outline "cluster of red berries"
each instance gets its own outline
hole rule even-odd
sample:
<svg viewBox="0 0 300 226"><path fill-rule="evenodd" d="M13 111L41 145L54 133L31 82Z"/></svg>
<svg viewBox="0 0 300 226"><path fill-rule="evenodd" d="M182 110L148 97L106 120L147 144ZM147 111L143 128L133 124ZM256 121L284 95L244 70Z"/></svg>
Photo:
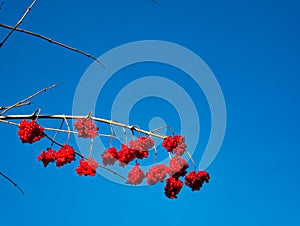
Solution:
<svg viewBox="0 0 300 226"><path fill-rule="evenodd" d="M56 151L50 148L49 147L45 153L44 149L41 154L38 156L37 157L38 161L42 161L45 167L51 162L56 162L56 166L59 167L60 167L75 160L75 153L74 149L70 146L66 144L65 143L56 153Z"/></svg>
<svg viewBox="0 0 300 226"><path fill-rule="evenodd" d="M97 136L99 128L97 126L96 128L95 122L88 118L79 118L74 124L74 129L78 131L78 136L84 138L93 138L96 136Z"/></svg>
<svg viewBox="0 0 300 226"><path fill-rule="evenodd" d="M183 136L177 135L173 135L175 136L170 136L164 139L162 146L169 152L175 153L174 154L179 156L183 155L186 150L185 137Z"/></svg>
<svg viewBox="0 0 300 226"><path fill-rule="evenodd" d="M117 160L118 156L117 149L114 147L112 147L108 149L104 151L105 152L101 155L102 159L102 162L104 166L111 165L113 165Z"/></svg>
<svg viewBox="0 0 300 226"><path fill-rule="evenodd" d="M31 120L32 121L22 120L19 126L18 134L20 137L20 141L21 139L22 143L28 143L32 144L32 143L37 141L44 137L45 137L44 130L45 129L35 122L37 121Z"/></svg>
<svg viewBox="0 0 300 226"><path fill-rule="evenodd" d="M140 168L138 163L137 163L128 174L128 181L126 183L128 184L137 185L141 183L145 177L145 175L144 171Z"/></svg>
<svg viewBox="0 0 300 226"><path fill-rule="evenodd" d="M189 166L186 160L177 156L176 156L172 158L169 163L169 175L177 179L186 175L187 173L186 169L189 167Z"/></svg>
<svg viewBox="0 0 300 226"><path fill-rule="evenodd" d="M113 165L117 160L119 161L119 165L123 167L135 159L141 159L146 158L148 157L149 149L153 147L154 143L154 140L149 137L140 137L135 140L131 140L128 146L124 144L122 144L121 148L118 152L115 147L112 147L104 151L105 152L101 155L103 164L106 166L107 165Z"/></svg>
<svg viewBox="0 0 300 226"><path fill-rule="evenodd" d="M166 185L164 187L165 192L164 192L167 197L171 199L177 198L177 194L181 191L183 184L183 182L182 181L171 176L172 177L167 178L166 181Z"/></svg>
<svg viewBox="0 0 300 226"><path fill-rule="evenodd" d="M153 185L159 182L162 182L167 176L168 172L168 168L167 166L163 164L158 164L160 165L156 165L150 168L147 174L147 184L149 185Z"/></svg>
<svg viewBox="0 0 300 226"><path fill-rule="evenodd" d="M77 174L81 176L83 175L88 176L86 175L95 176L96 174L96 169L98 168L99 164L94 159L90 157L90 158L86 161L83 159L80 160L80 164L76 170Z"/></svg>
<svg viewBox="0 0 300 226"><path fill-rule="evenodd" d="M143 136L144 137L140 137L135 140L131 140L129 143L130 148L136 150L135 156L139 159L147 158L148 156L149 149L151 149L154 145L154 141L151 137L147 137Z"/></svg>
<svg viewBox="0 0 300 226"><path fill-rule="evenodd" d="M195 171L191 171L185 178L185 185L186 185L192 189L192 191L199 190L202 186L204 182L208 183L210 178L209 174L208 173L204 171L200 171L196 172Z"/></svg>

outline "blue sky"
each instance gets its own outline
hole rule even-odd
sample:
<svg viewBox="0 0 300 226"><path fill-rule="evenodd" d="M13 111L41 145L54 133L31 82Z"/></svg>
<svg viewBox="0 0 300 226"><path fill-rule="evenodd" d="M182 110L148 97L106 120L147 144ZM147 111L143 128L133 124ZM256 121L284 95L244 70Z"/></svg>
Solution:
<svg viewBox="0 0 300 226"><path fill-rule="evenodd" d="M162 184L149 187L137 187L123 186L98 176L94 178L81 178L73 171L76 164L57 169L52 166L45 169L35 158L49 142L45 141L32 145L24 145L19 141L14 127L1 123L0 135L2 139L0 170L15 180L25 192L24 197L5 179L0 177L0 209L1 225L108 225L183 225L283 225L293 226L300 224L299 210L299 125L299 54L299 16L300 4L297 0L279 1L162 1L141 0L123 1L54 1L48 2L39 0L20 27L36 32L78 48L99 57L113 48L126 43L143 40L161 40L176 43L189 49L202 58L214 73L222 89L226 103L227 115L227 129L223 144L217 157L207 170L211 176L211 181L203 187L202 191L193 193L184 187L177 200L170 200L164 197ZM35 105L12 111L10 113L30 113L40 107L45 114L71 114L74 94L81 77L91 64L92 60L36 38L15 32L0 50L1 100L0 105L6 106L54 83L61 82L59 87L39 96L33 101ZM118 72L104 88L97 102L97 116L109 118L111 106L117 92L130 81L146 75L160 75L175 79L199 104L198 109L201 115L201 135L195 157L198 163L208 138L211 118L204 94L180 72L173 68L158 64L145 63L126 68ZM170 104L156 98L149 98L140 101L132 110L130 120L146 128L152 117L161 116L176 131L180 131L177 114ZM14 25L32 1L5 1L0 11L0 23ZM7 30L0 28L0 37L5 37ZM150 114L141 114L145 108Z"/></svg>

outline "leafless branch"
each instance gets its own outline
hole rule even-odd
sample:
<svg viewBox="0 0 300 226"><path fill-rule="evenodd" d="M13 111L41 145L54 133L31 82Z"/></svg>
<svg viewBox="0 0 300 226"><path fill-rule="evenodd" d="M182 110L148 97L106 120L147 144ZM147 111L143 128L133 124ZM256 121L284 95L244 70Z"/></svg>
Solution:
<svg viewBox="0 0 300 226"><path fill-rule="evenodd" d="M94 117L90 117L90 119L99 122L107 124L116 126L127 129L131 131L134 131L145 134L149 136L157 137L163 139L164 139L168 136L165 135L154 133L150 131L144 130L136 127L132 125L129 125L117 122L117 121L100 118ZM87 116L63 115L45 115L41 114L37 117L40 119L77 119L86 117ZM35 119L36 117L36 113L32 113L34 114L24 115L0 115L0 121L14 119Z"/></svg>
<svg viewBox="0 0 300 226"><path fill-rule="evenodd" d="M16 31L30 35L47 41L51 43L65 48L83 55L90 58L94 60L98 63L101 64L105 69L105 65L99 60L95 57L90 54L84 52L73 47L67 45L60 42L58 42L47 37L30 31L17 28L15 28ZM2 24L0 24L0 28L1 27L9 29L13 29L13 27L8 25Z"/></svg>
<svg viewBox="0 0 300 226"><path fill-rule="evenodd" d="M7 176L5 175L1 172L0 171L0 175L6 179L16 187L17 187L20 192L24 195L24 193L22 189L11 179Z"/></svg>
<svg viewBox="0 0 300 226"><path fill-rule="evenodd" d="M21 18L17 23L10 31L3 40L0 44L0 49L6 41L13 32L14 31L16 30L18 26L22 23L24 19L27 15L33 6L36 2L38 0L34 0L31 4L27 9Z"/></svg>
<svg viewBox="0 0 300 226"><path fill-rule="evenodd" d="M10 106L6 107L4 107L4 109L1 113L0 115L3 115L4 114L11 109L16 107L20 107L21 106L30 104L30 102L28 102L28 101L41 93L56 87L59 85L57 84L55 84L47 88L45 88L41 90L40 90L34 94Z"/></svg>

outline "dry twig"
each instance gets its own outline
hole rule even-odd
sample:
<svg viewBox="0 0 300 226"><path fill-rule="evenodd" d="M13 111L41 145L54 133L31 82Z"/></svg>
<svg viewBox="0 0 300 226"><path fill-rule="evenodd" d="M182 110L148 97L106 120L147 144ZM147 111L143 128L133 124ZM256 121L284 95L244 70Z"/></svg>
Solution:
<svg viewBox="0 0 300 226"><path fill-rule="evenodd" d="M65 48L78 53L85 56L90 58L94 60L98 63L102 65L105 69L105 65L99 60L95 57L90 54L84 52L73 47L67 45L60 42L58 42L47 37L30 31L17 28L15 28L16 31L30 35L47 41L51 43ZM13 30L11 29L15 29L13 27L8 25L2 24L0 24L0 28L1 27Z"/></svg>
<svg viewBox="0 0 300 226"><path fill-rule="evenodd" d="M18 26L22 23L24 19L27 15L33 6L36 2L36 0L34 0L31 4L27 9L21 18L14 27L13 27L0 44L0 49L6 41L13 32L14 31L16 30Z"/></svg>
<svg viewBox="0 0 300 226"><path fill-rule="evenodd" d="M47 88L45 88L26 98L10 106L6 107L2 107L2 109L0 109L0 110L4 109L0 114L1 115L5 114L8 111L13 108L19 107L22 106L31 104L31 102L28 102L28 101L41 93L56 87L59 85L57 84L55 84Z"/></svg>
<svg viewBox="0 0 300 226"><path fill-rule="evenodd" d="M11 179L7 176L5 175L1 172L0 171L0 175L6 179L16 187L17 187L20 192L24 195L24 193L22 189Z"/></svg>

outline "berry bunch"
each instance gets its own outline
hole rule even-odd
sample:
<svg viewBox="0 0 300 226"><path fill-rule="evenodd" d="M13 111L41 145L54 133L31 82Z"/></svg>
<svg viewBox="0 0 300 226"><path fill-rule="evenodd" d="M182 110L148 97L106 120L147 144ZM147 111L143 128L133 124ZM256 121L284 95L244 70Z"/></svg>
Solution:
<svg viewBox="0 0 300 226"><path fill-rule="evenodd" d="M173 177L170 177L166 179L166 185L164 187L165 192L164 192L167 197L171 199L177 198L177 194L181 191L183 184L184 183L180 180Z"/></svg>
<svg viewBox="0 0 300 226"><path fill-rule="evenodd" d="M143 136L141 137L140 137L135 140L131 140L130 143L131 148L142 150L148 150L154 146L154 140L150 137Z"/></svg>
<svg viewBox="0 0 300 226"><path fill-rule="evenodd" d="M80 176L84 175L87 176L87 175L94 176L96 175L96 169L97 169L99 165L94 159L90 157L90 158L86 161L83 159L80 160L80 164L76 170L77 174Z"/></svg>
<svg viewBox="0 0 300 226"><path fill-rule="evenodd" d="M173 135L175 136L170 136L164 139L162 146L169 152L173 152L176 155L180 156L186 151L185 148L187 147L185 143L185 137L177 135Z"/></svg>
<svg viewBox="0 0 300 226"><path fill-rule="evenodd" d="M128 184L137 185L141 183L145 177L145 175L144 171L140 168L138 163L137 163L128 174L128 181L126 183Z"/></svg>
<svg viewBox="0 0 300 226"><path fill-rule="evenodd" d="M168 173L168 168L167 166L163 164L158 164L160 165L156 165L150 168L147 174L147 184L149 185L153 185L159 182L162 182L166 177Z"/></svg>
<svg viewBox="0 0 300 226"><path fill-rule="evenodd" d="M177 156L175 156L170 160L169 167L169 175L177 179L186 175L187 173L186 169L189 167L189 166L186 160Z"/></svg>
<svg viewBox="0 0 300 226"><path fill-rule="evenodd" d="M117 149L114 147L112 147L108 149L104 151L105 152L101 155L102 159L102 162L104 166L111 165L113 165L117 160L118 156Z"/></svg>
<svg viewBox="0 0 300 226"><path fill-rule="evenodd" d="M88 118L79 118L74 124L74 129L78 131L78 136L84 138L93 138L98 135L97 134L99 129L100 128L96 127L95 122Z"/></svg>
<svg viewBox="0 0 300 226"><path fill-rule="evenodd" d="M57 151L55 157L56 155L56 166L59 167L60 167L68 163L70 163L75 160L75 152L73 148L74 147L68 146L70 145L65 144Z"/></svg>
<svg viewBox="0 0 300 226"><path fill-rule="evenodd" d="M51 162L55 162L56 158L56 151L50 148L48 148L46 153L44 150L43 150L41 154L38 156L37 157L38 161L42 161L44 166L44 167L48 167L46 166Z"/></svg>
<svg viewBox="0 0 300 226"><path fill-rule="evenodd" d="M128 146L124 144L121 145L121 148L118 152L115 147L112 147L108 149L101 155L103 164L106 166L107 165L113 165L117 160L119 161L119 165L123 167L135 159L141 159L146 158L148 157L149 149L153 147L154 145L154 140L149 137L141 137L130 141Z"/></svg>
<svg viewBox="0 0 300 226"><path fill-rule="evenodd" d="M22 120L19 126L18 134L20 137L20 141L21 139L22 143L28 143L32 144L32 143L37 141L44 137L45 135L43 131L44 131L44 128L42 127L32 119L30 122L26 120Z"/></svg>
<svg viewBox="0 0 300 226"><path fill-rule="evenodd" d="M124 144L122 144L121 150L116 154L118 154L117 158L119 161L119 165L123 167L130 162L136 158L136 150L131 148Z"/></svg>
<svg viewBox="0 0 300 226"><path fill-rule="evenodd" d="M199 190L202 186L204 182L208 183L210 178L209 174L208 173L204 171L200 171L196 172L195 171L191 171L185 178L185 185L186 185L192 189L192 191Z"/></svg>
<svg viewBox="0 0 300 226"><path fill-rule="evenodd" d="M56 162L56 166L59 167L60 167L75 160L75 153L74 148L66 144L64 144L57 152L49 147L46 152L43 150L41 154L38 156L37 157L38 161L42 161L45 167L51 162Z"/></svg>

